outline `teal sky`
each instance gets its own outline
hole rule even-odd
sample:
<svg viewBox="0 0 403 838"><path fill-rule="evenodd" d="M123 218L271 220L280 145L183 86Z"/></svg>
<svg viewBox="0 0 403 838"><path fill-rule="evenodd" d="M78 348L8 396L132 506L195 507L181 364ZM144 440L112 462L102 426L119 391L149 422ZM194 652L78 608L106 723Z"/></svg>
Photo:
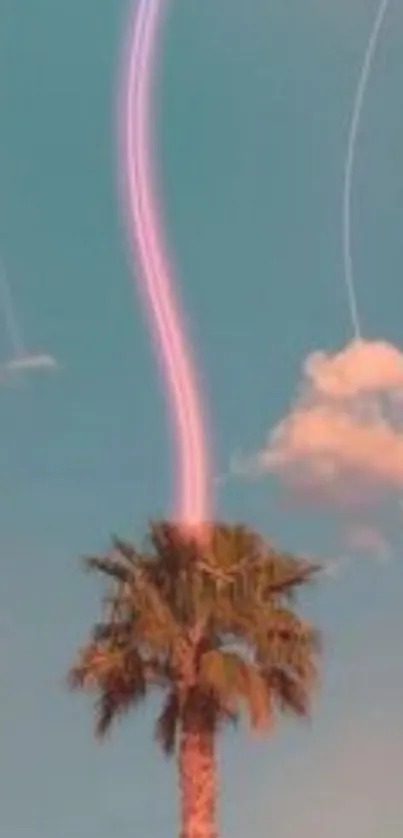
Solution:
<svg viewBox="0 0 403 838"><path fill-rule="evenodd" d="M0 389L0 520L2 579L0 590L0 832L8 838L125 838L130 835L176 835L175 768L160 756L152 739L153 707L141 710L101 748L92 739L90 703L65 691L64 674L96 611L99 589L80 572L79 555L106 548L110 532L141 536L148 518L170 510L171 460L164 399L142 312L133 290L118 207L116 183L115 92L120 41L128 10L127 2L2 0L0 15L0 96L2 119L0 142L0 245L27 348L54 354L62 365L58 375L31 374ZM283 416L297 386L302 360L312 349L339 349L350 336L342 278L340 206L348 121L358 71L375 11L374 0L203 0L171 1L162 56L158 138L166 232L174 252L208 404L217 474L226 469L233 450L260 447L270 426ZM241 735L223 739L222 836L241 838L252 829L255 837L307 838L324 830L327 838L400 838L403 819L403 658L401 653L403 574L400 556L382 566L358 556L338 579L324 582L305 604L325 631L326 657L323 686L312 726L282 725L275 737L262 743ZM402 73L403 7L392 0L366 100L355 176L353 237L360 309L367 337L382 337L402 346L402 111L399 105ZM324 518L276 505L273 486L229 481L221 487L216 514L243 519L290 548L338 556L333 529ZM6 360L11 352L4 326L0 324L0 354Z"/></svg>

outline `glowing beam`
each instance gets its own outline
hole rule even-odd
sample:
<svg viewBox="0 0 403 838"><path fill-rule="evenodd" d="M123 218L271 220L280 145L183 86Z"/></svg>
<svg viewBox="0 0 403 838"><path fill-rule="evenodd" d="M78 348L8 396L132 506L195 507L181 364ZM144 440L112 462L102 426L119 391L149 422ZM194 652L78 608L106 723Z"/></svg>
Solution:
<svg viewBox="0 0 403 838"><path fill-rule="evenodd" d="M209 520L210 478L203 415L195 368L185 330L183 317L175 291L173 274L162 233L156 186L154 179L151 133L151 96L154 78L154 63L158 32L162 17L163 0L140 0L133 12L123 63L123 79L119 101L120 179L127 228L137 276L148 314L153 336L159 355L171 410L177 449L176 500L174 513L180 523L187 527L199 527Z"/></svg>

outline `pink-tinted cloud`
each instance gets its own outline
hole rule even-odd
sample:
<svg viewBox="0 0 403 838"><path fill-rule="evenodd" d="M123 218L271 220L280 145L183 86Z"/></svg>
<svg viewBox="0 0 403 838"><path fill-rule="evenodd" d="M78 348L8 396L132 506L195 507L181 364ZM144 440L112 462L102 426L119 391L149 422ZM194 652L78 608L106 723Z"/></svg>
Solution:
<svg viewBox="0 0 403 838"><path fill-rule="evenodd" d="M246 471L275 474L293 489L303 490L302 498L311 502L312 498L348 503L366 503L380 495L400 492L403 488L403 353L390 343L355 340L337 354L318 352L309 356L304 365L302 382L297 399L288 414L269 434L266 446L246 464Z"/></svg>
<svg viewBox="0 0 403 838"><path fill-rule="evenodd" d="M361 553L370 554L383 563L391 557L391 546L382 532L374 526L366 524L357 524L349 529L346 533L346 545L356 552Z"/></svg>
<svg viewBox="0 0 403 838"><path fill-rule="evenodd" d="M393 394L402 397L403 389L403 353L390 343L359 340L355 340L340 352L334 355L323 352L317 352L310 355L305 363L304 369L306 377L315 391L325 397L346 399L365 394Z"/></svg>
<svg viewBox="0 0 403 838"><path fill-rule="evenodd" d="M328 484L349 480L356 482L370 481L374 488L393 488L398 489L403 487L403 429L399 431L388 424L387 420L380 418L359 420L348 409L322 403L301 409L296 408L276 429L269 439L269 446L261 455L261 463L270 471L278 473L294 471L308 483L319 484L325 489Z"/></svg>

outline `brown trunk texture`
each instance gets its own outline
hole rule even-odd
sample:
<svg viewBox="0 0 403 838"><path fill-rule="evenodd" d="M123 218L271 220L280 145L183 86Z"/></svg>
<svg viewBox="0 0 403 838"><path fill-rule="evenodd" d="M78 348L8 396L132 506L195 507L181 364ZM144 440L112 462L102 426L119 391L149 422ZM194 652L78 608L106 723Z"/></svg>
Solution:
<svg viewBox="0 0 403 838"><path fill-rule="evenodd" d="M215 819L216 813L217 780L214 749L214 735L210 732L195 730L193 726L182 731L180 744L179 763L181 802L181 838L217 838Z"/></svg>

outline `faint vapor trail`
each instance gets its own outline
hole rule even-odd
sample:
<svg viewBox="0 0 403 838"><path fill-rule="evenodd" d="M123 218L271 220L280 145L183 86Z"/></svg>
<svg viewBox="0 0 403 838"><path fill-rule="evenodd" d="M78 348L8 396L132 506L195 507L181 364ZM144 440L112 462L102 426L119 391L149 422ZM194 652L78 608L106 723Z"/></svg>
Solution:
<svg viewBox="0 0 403 838"><path fill-rule="evenodd" d="M3 260L0 259L0 299L4 312L8 334L15 357L22 357L25 353L25 347L15 314L8 281Z"/></svg>
<svg viewBox="0 0 403 838"><path fill-rule="evenodd" d="M186 336L179 304L175 294L174 281L163 238L152 162L151 121L150 101L154 77L154 61L157 36L163 8L163 0L139 0L134 11L124 58L122 90L119 96L119 130L121 161L120 170L120 183L124 199L125 214L130 243L155 343L158 348L174 425L177 448L178 467L176 476L177 490L175 515L186 526L200 526L210 519L210 477L202 409L196 381L196 372Z"/></svg>
<svg viewBox="0 0 403 838"><path fill-rule="evenodd" d="M343 203L343 245L344 273L349 307L355 338L360 339L361 333L354 277L351 242L351 200L353 171L356 145L363 102L380 33L390 0L381 0L369 38L359 79L355 96L349 132L345 165Z"/></svg>

